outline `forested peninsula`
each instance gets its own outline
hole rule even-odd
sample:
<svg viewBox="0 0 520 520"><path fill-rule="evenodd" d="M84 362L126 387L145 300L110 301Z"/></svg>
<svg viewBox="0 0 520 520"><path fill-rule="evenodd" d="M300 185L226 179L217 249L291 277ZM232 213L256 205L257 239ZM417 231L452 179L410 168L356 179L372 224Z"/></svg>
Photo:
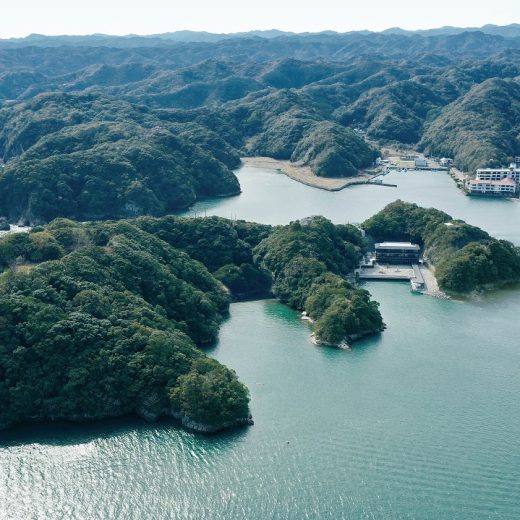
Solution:
<svg viewBox="0 0 520 520"><path fill-rule="evenodd" d="M22 422L65 419L77 422L134 413L151 421L163 416L176 416L187 427L198 431L209 432L251 423L248 392L232 370L205 356L200 347L215 341L221 321L227 316L231 297L257 297L272 294L296 309L307 309L316 322L315 331L323 340L333 342L382 330L382 318L368 291L354 288L344 277L355 268L364 245L359 231L350 225L336 226L320 216L278 227L215 218L144 217L133 220L81 223L60 219L26 233L15 233L0 239L0 394L0 429Z"/></svg>
<svg viewBox="0 0 520 520"><path fill-rule="evenodd" d="M456 219L443 212L433 208L425 209L411 203L397 201L390 204L380 212L364 222L363 228L377 240L404 240L418 243L424 247L424 254L434 267L437 280L441 289L451 294L465 294L482 289L520 282L520 248L508 241L495 239L481 229Z"/></svg>
<svg viewBox="0 0 520 520"><path fill-rule="evenodd" d="M306 312L313 321L313 332L319 342L336 346L385 329L378 306L367 291L348 281L368 246L359 229L351 225L335 225L323 217L311 217L279 227L213 217L187 218L169 216L80 223L64 219L0 238L0 400L0 429L22 422L65 419L79 422L134 413L151 421L164 416L175 417L192 430L211 432L251 423L248 391L232 370L205 356L202 347L215 341L232 299L275 297L295 309ZM365 231L377 240L411 240L422 245L443 290L457 294L520 280L520 250L506 241L493 239L485 232L436 210L396 201L362 224Z"/></svg>

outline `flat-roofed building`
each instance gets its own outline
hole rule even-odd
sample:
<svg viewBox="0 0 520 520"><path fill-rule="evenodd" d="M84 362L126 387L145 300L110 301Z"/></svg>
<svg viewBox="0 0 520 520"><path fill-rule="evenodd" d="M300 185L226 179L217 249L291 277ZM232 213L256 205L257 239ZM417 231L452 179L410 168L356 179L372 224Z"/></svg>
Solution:
<svg viewBox="0 0 520 520"><path fill-rule="evenodd" d="M509 197L514 196L518 190L518 185L511 177L506 177L499 180L491 180L478 178L469 181L467 187L470 195L480 195L503 196Z"/></svg>
<svg viewBox="0 0 520 520"><path fill-rule="evenodd" d="M416 160L418 156L414 154L406 154L408 155L404 155L400 156L400 160L403 161L415 161L415 158Z"/></svg>
<svg viewBox="0 0 520 520"><path fill-rule="evenodd" d="M377 263L401 264L418 264L420 257L420 246L409 242L384 242L375 244L376 260Z"/></svg>
<svg viewBox="0 0 520 520"><path fill-rule="evenodd" d="M494 168L476 169L476 180L488 181L497 181L509 178L513 180L518 184L520 181L520 170L516 164L512 164L510 168Z"/></svg>

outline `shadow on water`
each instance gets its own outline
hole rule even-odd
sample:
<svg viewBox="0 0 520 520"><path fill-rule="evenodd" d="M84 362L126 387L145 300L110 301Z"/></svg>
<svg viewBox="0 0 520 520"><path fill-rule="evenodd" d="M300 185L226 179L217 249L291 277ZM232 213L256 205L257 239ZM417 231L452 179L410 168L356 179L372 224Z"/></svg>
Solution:
<svg viewBox="0 0 520 520"><path fill-rule="evenodd" d="M265 315L277 321L282 322L293 325L296 323L303 323L300 319L300 313L287 305L275 299L264 300L264 309Z"/></svg>
<svg viewBox="0 0 520 520"><path fill-rule="evenodd" d="M218 445L219 449L240 441L247 435L248 427L242 427L214 434L202 434L190 431L182 427L177 420L166 418L159 419L157 422L151 423L134 416L127 416L118 418L103 419L86 423L80 423L65 421L34 423L24 423L0 432L0 449L34 443L53 446L63 446L81 444L98 440L136 434L143 436L149 435L177 435L185 439L190 438L198 443L203 443L209 447L213 444Z"/></svg>

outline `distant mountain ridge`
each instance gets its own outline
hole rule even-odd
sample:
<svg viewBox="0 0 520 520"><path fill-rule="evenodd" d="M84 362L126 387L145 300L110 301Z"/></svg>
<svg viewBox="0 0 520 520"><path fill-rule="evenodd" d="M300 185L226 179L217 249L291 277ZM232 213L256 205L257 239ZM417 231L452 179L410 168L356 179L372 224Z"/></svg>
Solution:
<svg viewBox="0 0 520 520"><path fill-rule="evenodd" d="M428 36L439 35L454 35L466 32L481 32L485 34L496 35L509 38L520 37L520 23L513 23L503 26L491 24L487 24L481 27L468 27L464 28L451 26L445 26L438 28L419 30L405 30L397 27L387 29L381 32L384 34L418 35Z"/></svg>
<svg viewBox="0 0 520 520"><path fill-rule="evenodd" d="M94 46L111 46L122 47L145 46L184 42L198 43L218 42L223 40L256 38L269 39L281 37L308 37L327 36L372 35L376 34L410 36L452 36L467 32L480 32L485 34L507 38L520 38L520 23L512 23L504 26L489 24L479 27L462 27L446 26L430 29L408 30L397 27L393 27L382 31L372 31L366 30L339 32L329 30L314 32L303 32L299 33L275 29L267 30L254 30L245 32L229 33L214 33L203 31L182 30L165 33L146 35L131 34L122 36L103 34L79 35L54 35L31 34L25 37L4 39L0 39L0 47L48 46L67 45Z"/></svg>
<svg viewBox="0 0 520 520"><path fill-rule="evenodd" d="M370 166L377 155L377 145L394 144L420 148L429 154L454 157L456 167L469 171L482 166L500 166L520 155L520 38L469 30L453 34L391 33L345 33L289 34L274 30L232 35L216 35L186 31L162 35L113 37L103 35L51 37L36 35L13 42L0 41L0 157L7 163L0 170L0 217L36 223L61 216L85 219L126 217L143 214L162 215L188 206L201 197L237 194L241 190L232 170L240 165L240 156L262 155L308 166L317 175L327 177L349 177ZM511 35L519 27L511 25L507 29ZM454 28L442 28L437 31L454 32Z"/></svg>
<svg viewBox="0 0 520 520"><path fill-rule="evenodd" d="M340 62L351 62L361 58L397 60L440 57L446 63L469 59L486 59L504 52L520 52L520 36L512 38L482 33L477 31L448 35L435 35L429 36L374 33L318 34L280 36L273 38L255 36L226 38L214 41L177 41L151 36L110 37L99 35L80 37L42 37L34 35L28 40L21 40L16 43L0 40L0 66L12 70L28 65L33 68L42 70L54 62L53 75L67 69L67 63L73 63L82 67L95 63L115 64L132 63L153 63L170 68L188 66L210 59L237 63L256 62L269 62L279 59L289 58L308 61L313 60Z"/></svg>

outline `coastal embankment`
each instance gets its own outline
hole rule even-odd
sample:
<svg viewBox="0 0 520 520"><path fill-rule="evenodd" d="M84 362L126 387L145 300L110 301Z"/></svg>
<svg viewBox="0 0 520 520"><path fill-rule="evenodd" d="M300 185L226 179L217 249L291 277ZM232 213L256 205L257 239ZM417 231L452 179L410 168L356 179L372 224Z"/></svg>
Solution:
<svg viewBox="0 0 520 520"><path fill-rule="evenodd" d="M454 167L450 167L449 172L450 176L454 179L456 183L459 188L464 189L465 186L468 179L469 179L469 175L461 171Z"/></svg>
<svg viewBox="0 0 520 520"><path fill-rule="evenodd" d="M424 264L420 266L420 271L424 279L426 290L422 293L427 295L442 299L451 299L444 291L442 291L439 287L435 274L433 266L425 266Z"/></svg>
<svg viewBox="0 0 520 520"><path fill-rule="evenodd" d="M310 167L286 160L278 160L267 157L243 157L242 160L243 165L251 167L276 169L292 179L303 184L313 187L329 191L339 191L349 186L367 184L377 175L373 173L361 172L358 176L352 177L337 178L323 177L316 176L312 171Z"/></svg>
<svg viewBox="0 0 520 520"><path fill-rule="evenodd" d="M398 265L376 264L370 268L362 267L356 271L360 280L369 281L381 280L386 281L404 281L413 280L416 276L414 269L411 265ZM420 293L442 299L451 299L448 295L440 289L435 276L435 272L433 266L427 266L421 263L418 268L423 278L424 288L419 290Z"/></svg>

